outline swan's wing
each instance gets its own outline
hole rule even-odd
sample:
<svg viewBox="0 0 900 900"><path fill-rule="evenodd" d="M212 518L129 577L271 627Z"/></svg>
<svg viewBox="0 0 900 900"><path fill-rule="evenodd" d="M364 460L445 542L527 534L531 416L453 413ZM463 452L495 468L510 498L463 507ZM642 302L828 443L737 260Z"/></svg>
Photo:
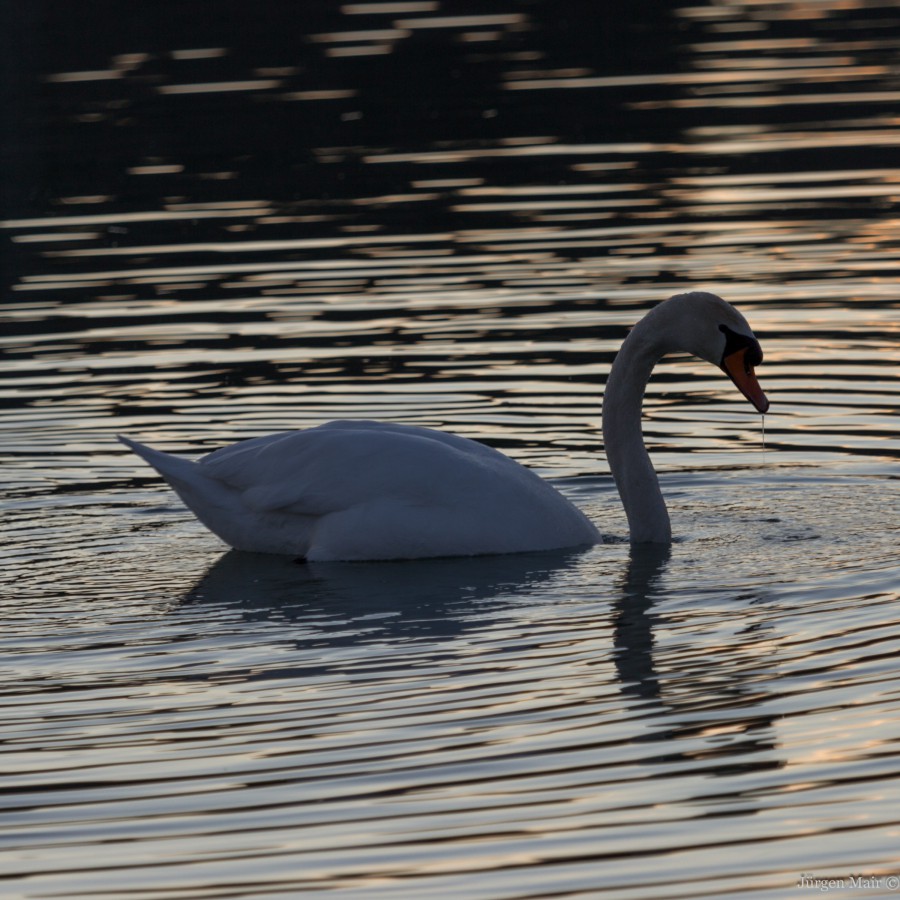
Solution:
<svg viewBox="0 0 900 900"><path fill-rule="evenodd" d="M281 433L240 442L216 451L200 460L200 467L206 474L227 487L240 493L242 503L256 512L288 511L299 515L316 516L324 515L338 508L337 499L329 489L330 477L323 483L322 477L317 477L315 459L317 441L308 437L309 431Z"/></svg>
<svg viewBox="0 0 900 900"><path fill-rule="evenodd" d="M322 516L386 498L411 505L440 504L443 498L488 475L485 466L516 465L496 451L468 439L420 427L343 421L301 431L286 432L246 441L216 451L199 461L206 474L241 493L243 503L256 512L286 512L297 515Z"/></svg>

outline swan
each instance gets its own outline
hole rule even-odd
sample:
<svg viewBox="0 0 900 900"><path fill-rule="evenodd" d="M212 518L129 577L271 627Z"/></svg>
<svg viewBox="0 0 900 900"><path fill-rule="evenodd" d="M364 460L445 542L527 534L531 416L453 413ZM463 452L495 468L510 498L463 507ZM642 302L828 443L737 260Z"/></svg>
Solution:
<svg viewBox="0 0 900 900"><path fill-rule="evenodd" d="M366 560L478 555L558 549L601 542L601 535L585 515L538 475L493 448L456 435L423 427L367 421L336 421L321 426L248 439L214 451L196 462L155 450L123 436L118 438L158 472L204 525L237 550L291 555L311 561ZM720 367L761 414L770 406L753 372L763 353L744 316L714 293L692 292L674 296L654 307L629 333L614 361L604 393L602 417L606 454L628 521L631 542L667 544L671 541L670 521L655 471L642 440L641 411L644 390L655 363L666 354L685 351Z"/></svg>

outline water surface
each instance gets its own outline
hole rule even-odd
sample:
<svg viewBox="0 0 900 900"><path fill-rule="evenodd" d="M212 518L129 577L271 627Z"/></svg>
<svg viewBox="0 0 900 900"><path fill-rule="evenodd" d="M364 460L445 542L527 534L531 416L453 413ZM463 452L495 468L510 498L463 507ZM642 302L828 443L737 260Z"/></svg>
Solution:
<svg viewBox="0 0 900 900"><path fill-rule="evenodd" d="M226 2L212 19L183 10L102 19L93 33L61 3L16 21L18 44L40 48L16 69L21 103L4 188L7 286L0 367L4 469L3 742L4 781L1 868L10 897L280 897L322 890L369 897L780 897L804 894L799 876L898 875L898 459L897 93L892 74L900 30L892 4L705 4L684 8L615 4L602 23L576 5L496 3L490 12L435 3L318 4L305 15L274 2L258 17ZM233 440L338 417L381 419L442 427L491 443L550 478L596 521L608 542L585 551L462 560L320 566L225 552L146 467L114 441L122 432L175 452L202 453ZM678 536L669 552L632 551L601 447L602 386L626 330L654 303L684 289L714 289L746 313L766 352L759 376L773 404L764 425L717 370L687 357L664 361L647 390L645 431Z"/></svg>

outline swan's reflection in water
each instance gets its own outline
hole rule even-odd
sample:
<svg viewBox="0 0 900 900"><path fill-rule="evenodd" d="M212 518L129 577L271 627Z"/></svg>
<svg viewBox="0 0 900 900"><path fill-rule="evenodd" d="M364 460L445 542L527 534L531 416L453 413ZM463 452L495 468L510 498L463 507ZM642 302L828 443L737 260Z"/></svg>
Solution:
<svg viewBox="0 0 900 900"><path fill-rule="evenodd" d="M297 687L303 699L296 718L285 717L292 747L306 746L310 728L322 728L322 718L358 735L360 751L376 726L377 753L402 761L422 743L423 773L410 772L412 797L435 776L425 763L437 751L464 783L469 776L472 747L453 757L461 739L480 748L478 760L494 772L496 794L503 797L508 779L534 778L536 786L572 766L571 784L559 788L565 796L589 796L603 809L628 783L688 777L692 790L675 802L694 815L716 815L721 808L747 817L761 812L755 773L782 769L786 763L758 676L744 666L748 655L765 636L746 597L734 598L736 612L744 614L750 630L733 628L729 606L713 632L690 624L691 609L679 603L683 556L667 547L607 545L588 550L375 563L300 563L286 557L230 552L220 557L185 599L209 622L208 605L218 607L232 625L225 642L239 642L240 666L248 664L247 647L255 661L245 670L224 675L260 685L270 681L289 698ZM661 796L635 787L632 814L647 815ZM268 641L277 632L271 654L258 640ZM532 800L547 802L538 786ZM496 815L489 802L483 815Z"/></svg>
<svg viewBox="0 0 900 900"><path fill-rule="evenodd" d="M391 562L307 563L280 556L230 551L218 559L185 599L189 601L207 601L239 607L246 618L278 618L313 626L322 638L345 636L347 640L371 638L375 631L383 638L397 639L450 637L484 621L484 615L512 599L547 589L553 579L561 578L577 564L584 551L568 549L537 553L413 560Z"/></svg>
<svg viewBox="0 0 900 900"><path fill-rule="evenodd" d="M670 545L646 544L631 545L627 569L615 605L614 627L615 665L624 692L644 698L659 698L660 688L655 673L652 654L653 638L650 611L655 599L654 593L671 558Z"/></svg>
<svg viewBox="0 0 900 900"><path fill-rule="evenodd" d="M189 603L208 603L240 612L242 622L282 622L290 626L286 638L305 661L257 672L253 679L347 673L349 666L374 666L382 673L441 661L466 678L466 659L475 633L484 666L492 654L531 653L520 688L526 695L558 677L556 651L566 645L575 656L596 655L597 663L574 678L596 678L597 727L608 712L611 672L636 724L628 743L643 744L650 753L643 760L648 766L679 761L712 777L781 767L772 717L756 709L767 696L744 664L749 649L766 636L752 625L713 644L689 631L679 647L655 647L655 633L671 627L666 601L672 599L666 577L672 550L658 545L632 545L621 578L611 579L608 558L602 572L593 572L599 556L612 547L513 555L364 563L303 563L285 557L232 551L222 555L184 599ZM609 655L597 651L598 631L611 625L612 641ZM585 603L584 580L593 573L596 599ZM528 643L504 647L510 633L530 633ZM344 656L337 648L359 647L365 655ZM577 598L570 603L573 582L578 585ZM541 646L555 649L543 660ZM710 653L716 654L717 666L708 663Z"/></svg>
<svg viewBox="0 0 900 900"><path fill-rule="evenodd" d="M737 633L741 641L717 646L717 666L697 665L691 654L666 654L665 669L654 659L655 628L667 625L664 618L658 619L651 611L657 599L665 594L663 578L671 558L671 547L648 544L631 546L628 565L615 602L614 621L615 665L622 693L643 703L643 716L661 716L661 726L633 738L641 743L666 743L665 760L703 766L704 774L725 777L738 773L782 768L786 764L779 752L773 716L755 710L768 696L739 662L747 647L763 637L755 625ZM743 791L733 789L728 792L729 799L746 798ZM753 813L758 807L752 799L744 813Z"/></svg>
<svg viewBox="0 0 900 900"><path fill-rule="evenodd" d="M712 680L708 667L697 668L687 655L666 655L665 688L661 686L654 653L654 629L668 624L664 613L652 609L665 602L671 590L664 581L671 558L670 546L646 544L630 546L625 570L618 580L607 579L611 564L595 573L596 555L612 548L563 550L530 553L384 562L308 563L281 556L230 551L219 558L185 597L185 602L202 602L239 610L244 621L277 620L302 626L302 633L324 646L371 640L420 640L451 638L474 628L486 629L500 613L533 603L565 605L575 583L582 614L576 618L582 638L596 638L596 628L609 620L611 603L613 661L623 694L681 707L709 705L709 699L693 694L714 687L722 704L728 696L746 703L748 687L741 682L739 665L730 670L734 678L727 678L729 655L746 653L746 645L764 637L755 631L743 635L739 644L717 648L724 666ZM594 599L584 602L584 580L593 578ZM543 621L551 631L555 622Z"/></svg>

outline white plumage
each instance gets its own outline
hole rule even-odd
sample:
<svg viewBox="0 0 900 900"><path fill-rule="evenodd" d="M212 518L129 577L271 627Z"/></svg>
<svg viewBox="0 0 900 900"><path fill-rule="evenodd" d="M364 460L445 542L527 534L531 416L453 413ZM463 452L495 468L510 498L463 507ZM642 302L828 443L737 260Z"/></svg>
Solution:
<svg viewBox="0 0 900 900"><path fill-rule="evenodd" d="M494 449L462 437L420 427L363 421L337 421L318 427L247 440L216 451L194 463L121 438L160 473L206 526L235 549L297 555L312 560L355 560L484 554L559 548L599 541L598 531L581 512L538 475Z"/></svg>

